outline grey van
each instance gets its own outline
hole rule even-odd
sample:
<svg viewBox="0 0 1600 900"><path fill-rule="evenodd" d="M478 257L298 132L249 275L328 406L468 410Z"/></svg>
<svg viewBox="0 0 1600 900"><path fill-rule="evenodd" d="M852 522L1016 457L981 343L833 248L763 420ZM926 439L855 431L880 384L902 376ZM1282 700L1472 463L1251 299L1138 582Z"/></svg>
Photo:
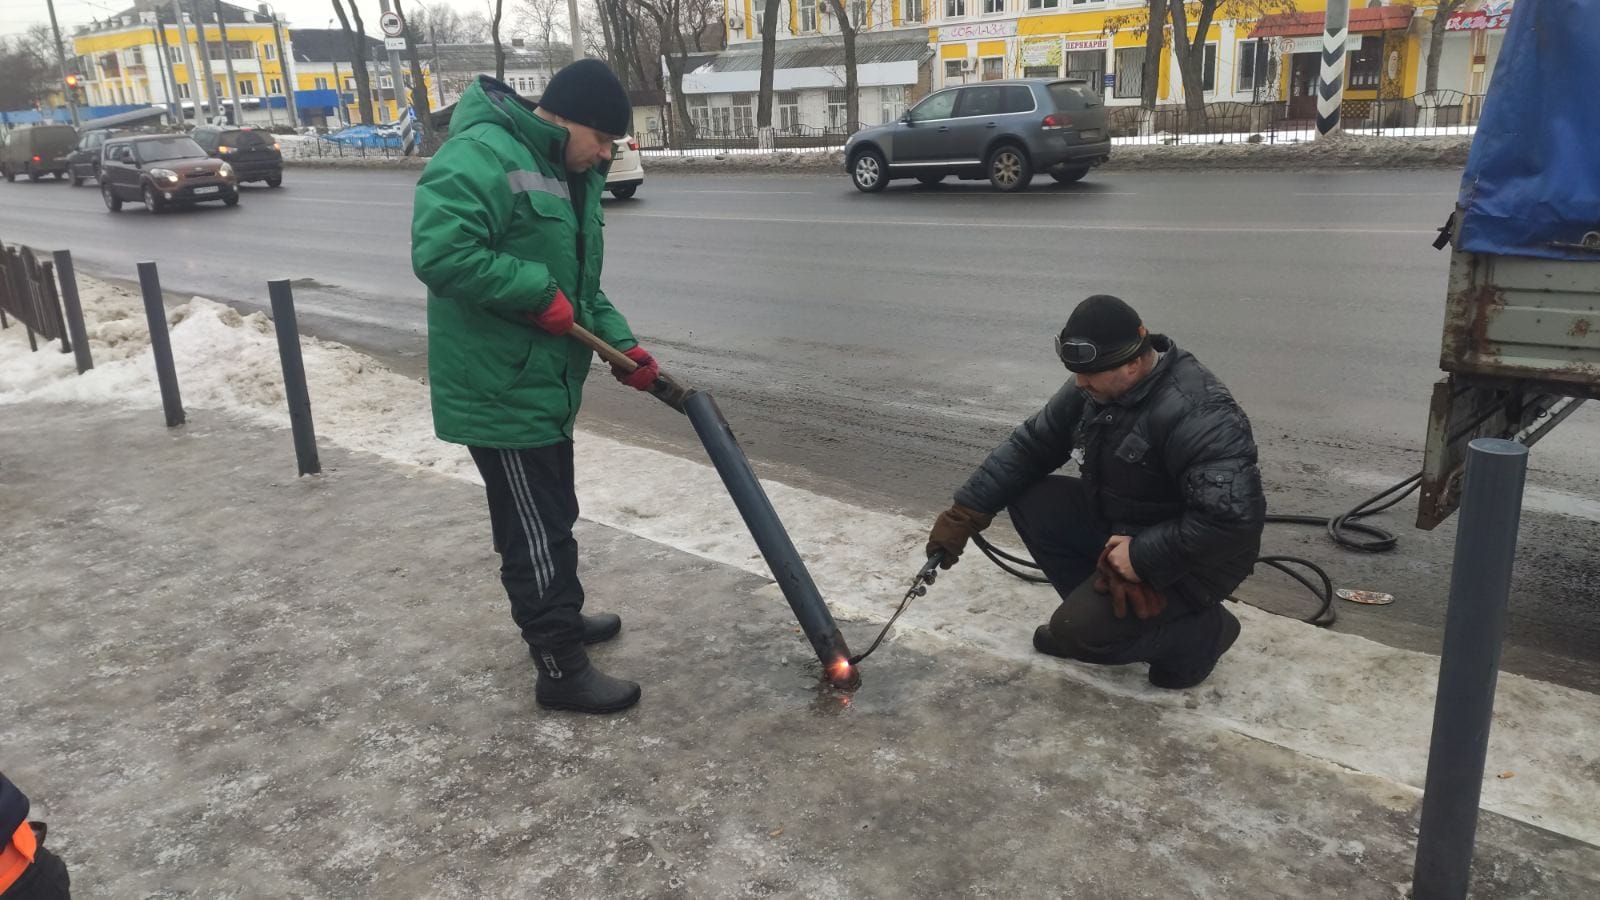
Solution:
<svg viewBox="0 0 1600 900"><path fill-rule="evenodd" d="M931 93L896 122L868 128L851 135L845 147L846 168L859 191L881 192L893 178L914 178L925 184L935 184L949 176L975 180L988 179L996 190L1010 192L1025 189L1036 172L1046 172L1061 184L1082 180L1092 167L1109 160L1111 147L1102 95L1095 87L1081 79L1017 79L958 86Z"/></svg>
<svg viewBox="0 0 1600 900"><path fill-rule="evenodd" d="M38 180L52 174L58 179L64 178L68 170L67 158L78 141L78 132L73 126L48 124L19 127L11 131L0 145L0 175L12 183L19 174L24 174L31 180Z"/></svg>

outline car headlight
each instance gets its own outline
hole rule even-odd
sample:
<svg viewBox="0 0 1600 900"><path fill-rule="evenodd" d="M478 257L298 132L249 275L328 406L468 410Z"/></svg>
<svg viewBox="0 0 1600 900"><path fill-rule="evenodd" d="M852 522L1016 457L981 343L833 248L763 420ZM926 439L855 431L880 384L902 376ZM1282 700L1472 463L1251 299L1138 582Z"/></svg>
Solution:
<svg viewBox="0 0 1600 900"><path fill-rule="evenodd" d="M234 176L234 170L228 163L223 162L218 171L220 176L226 179L232 179Z"/></svg>
<svg viewBox="0 0 1600 900"><path fill-rule="evenodd" d="M149 174L154 178L162 181L177 182L179 176L175 171L163 168L152 168Z"/></svg>

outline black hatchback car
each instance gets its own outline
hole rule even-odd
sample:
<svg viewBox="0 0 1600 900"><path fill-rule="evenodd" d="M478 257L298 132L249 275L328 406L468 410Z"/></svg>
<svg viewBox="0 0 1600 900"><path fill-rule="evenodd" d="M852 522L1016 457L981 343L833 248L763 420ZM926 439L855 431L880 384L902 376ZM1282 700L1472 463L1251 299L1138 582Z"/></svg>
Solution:
<svg viewBox="0 0 1600 900"><path fill-rule="evenodd" d="M194 129L191 136L211 157L226 160L232 167L239 182L264 182L272 189L282 184L283 162L280 148L274 135L270 132L254 128L225 125L202 125Z"/></svg>

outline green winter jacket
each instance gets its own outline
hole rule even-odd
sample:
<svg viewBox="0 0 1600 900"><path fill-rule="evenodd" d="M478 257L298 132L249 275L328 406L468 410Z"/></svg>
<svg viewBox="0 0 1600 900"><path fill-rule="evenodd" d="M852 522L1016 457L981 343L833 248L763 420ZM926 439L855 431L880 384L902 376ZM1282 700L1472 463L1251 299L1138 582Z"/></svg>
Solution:
<svg viewBox="0 0 1600 900"><path fill-rule="evenodd" d="M576 322L622 350L637 346L628 325L599 288L604 247L601 202L606 167L568 176L564 164L567 130L536 117L507 86L484 76L468 88L452 114L451 135L423 171L415 193L412 233L412 261L415 274L428 288L429 373L435 432L444 441L490 448L534 448L570 440L593 353L573 338L548 334L529 319L547 307L559 286L573 304ZM574 209L573 191L581 198L581 210Z"/></svg>

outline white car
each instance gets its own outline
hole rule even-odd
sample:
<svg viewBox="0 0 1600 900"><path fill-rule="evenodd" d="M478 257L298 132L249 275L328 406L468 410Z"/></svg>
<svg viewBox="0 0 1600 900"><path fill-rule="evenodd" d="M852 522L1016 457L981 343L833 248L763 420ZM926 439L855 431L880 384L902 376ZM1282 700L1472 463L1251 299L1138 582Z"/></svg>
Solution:
<svg viewBox="0 0 1600 900"><path fill-rule="evenodd" d="M616 198L625 200L633 197L637 190L644 180L642 158L637 141L630 135L625 135L622 139L614 143L613 156L606 183L608 189Z"/></svg>

